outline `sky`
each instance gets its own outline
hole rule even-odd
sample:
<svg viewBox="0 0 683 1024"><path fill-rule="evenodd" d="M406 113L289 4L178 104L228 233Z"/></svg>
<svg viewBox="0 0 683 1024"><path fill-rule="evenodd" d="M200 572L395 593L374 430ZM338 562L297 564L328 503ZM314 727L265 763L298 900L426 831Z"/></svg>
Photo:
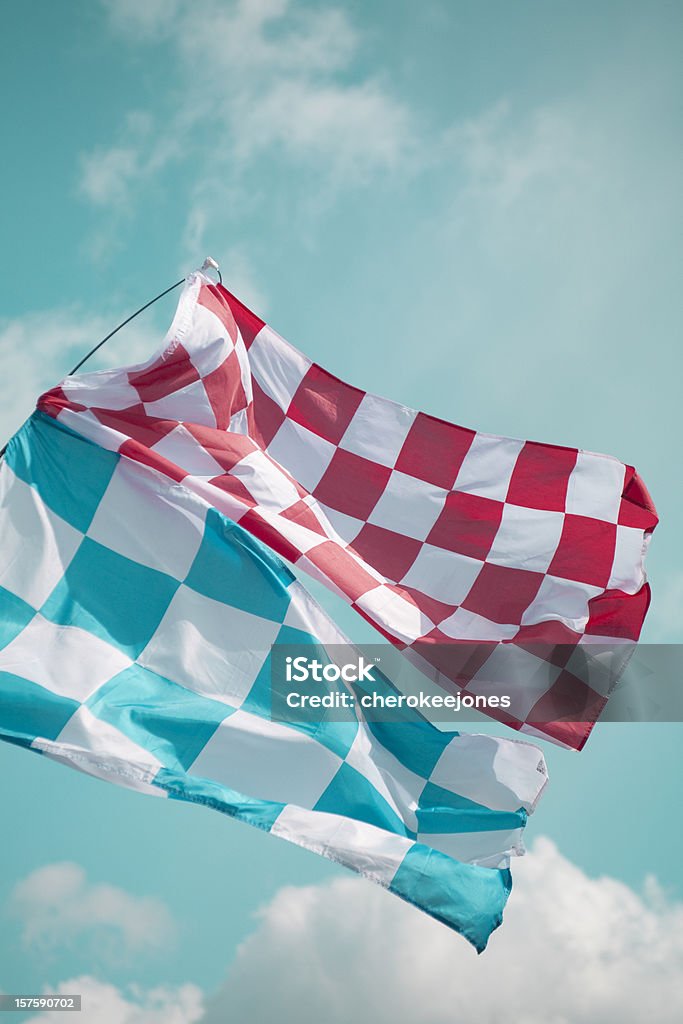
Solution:
<svg viewBox="0 0 683 1024"><path fill-rule="evenodd" d="M423 0L330 1L38 0L3 8L0 73L3 103L3 273L0 282L1 440L30 414L38 394L64 376L81 355L130 312L212 255L220 262L225 283L307 355L353 384L475 429L608 452L639 468L662 518L647 558L654 599L642 639L674 643L683 640L683 546L680 535L681 228L680 3ZM253 1019L449 1023L497 1022L511 1005L524 1005L525 1024L678 1020L683 1011L680 783L683 725L604 724L579 755L543 744L552 782L528 828L529 854L513 866L515 885L504 923L481 958L446 929L324 860L207 810L129 793L4 744L0 749L0 992L84 992L97 1024L191 1024ZM171 295L110 341L97 365L119 365L145 358L157 346L174 311ZM325 605L357 640L370 639L351 611L324 596Z"/></svg>

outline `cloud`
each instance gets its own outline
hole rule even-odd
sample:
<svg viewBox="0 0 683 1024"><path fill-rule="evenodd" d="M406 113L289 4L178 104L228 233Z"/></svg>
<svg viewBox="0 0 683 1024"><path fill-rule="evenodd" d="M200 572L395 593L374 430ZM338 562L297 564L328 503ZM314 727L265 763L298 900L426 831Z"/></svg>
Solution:
<svg viewBox="0 0 683 1024"><path fill-rule="evenodd" d="M282 889L261 913L259 926L240 948L221 991L210 1004L203 1024L222 1024L226 1019L296 1020L298 1024L342 1024L350 1020L371 1020L376 1024L401 1024L416 1020L429 1024L497 1024L504 1019L533 1024L636 1024L646 1018L664 1024L680 1020L683 1009L683 905L668 905L651 882L643 898L612 877L591 878L561 855L551 841L540 839L515 872L515 884L502 929L495 933L486 952L479 958L459 936L366 882L342 878L321 886Z"/></svg>
<svg viewBox="0 0 683 1024"><path fill-rule="evenodd" d="M47 310L0 321L0 356L6 381L11 381L13 386L5 388L0 413L0 448L32 412L39 395L59 382L82 356L110 331L122 314L118 312L110 317L96 315L72 308ZM110 365L122 365L146 360L160 345L162 337L143 324L134 323L87 363L87 369L95 369Z"/></svg>
<svg viewBox="0 0 683 1024"><path fill-rule="evenodd" d="M22 942L28 948L50 951L72 943L81 938L96 935L98 950L115 955L162 950L173 939L175 932L173 920L164 903L151 897L138 898L117 887L89 881L83 868L72 862L61 862L40 867L15 885L10 900L10 913L20 920Z"/></svg>
<svg viewBox="0 0 683 1024"><path fill-rule="evenodd" d="M80 193L92 204L109 209L114 230L117 215L133 206L133 194L172 163L192 171L185 230L204 246L198 226L221 219L232 226L256 188L254 177L265 160L276 160L283 171L292 169L299 203L314 207L340 190L361 186L384 174L403 170L417 159L416 126L412 112L376 75L352 73L363 42L345 10L330 5L311 9L286 0L235 0L229 4L210 0L198 5L182 0L142 4L128 0L104 0L111 29L131 45L163 46L170 51L178 87L169 91L168 117L155 125L149 117L140 131L140 111L130 113L112 144L81 155Z"/></svg>
<svg viewBox="0 0 683 1024"><path fill-rule="evenodd" d="M203 1008L202 993L195 985L187 984L175 987L161 986L146 991L137 986L131 986L125 993L116 987L90 976L79 976L61 983L55 988L45 989L46 994L59 995L81 994L82 998L82 1010L78 1017L80 1024L194 1024L201 1019ZM72 1011L50 1011L49 1021L72 1024L74 1016ZM28 1020L25 1024L45 1024L45 1013L40 1013Z"/></svg>

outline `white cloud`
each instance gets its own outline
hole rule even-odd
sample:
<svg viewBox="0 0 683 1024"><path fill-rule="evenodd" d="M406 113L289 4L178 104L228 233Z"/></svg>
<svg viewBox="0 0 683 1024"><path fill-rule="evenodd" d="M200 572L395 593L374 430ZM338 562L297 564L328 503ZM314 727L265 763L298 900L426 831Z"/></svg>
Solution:
<svg viewBox="0 0 683 1024"><path fill-rule="evenodd" d="M683 1010L683 905L664 905L660 894L651 903L652 883L645 898L611 877L592 879L563 857L549 840L538 840L529 856L515 867L515 886L502 925L480 958L459 936L366 882L342 878L325 885L282 889L262 912L259 926L239 950L222 989L208 1009L204 1024L223 1024L227 1020L296 1020L298 1024L343 1024L350 1020L371 1020L375 1024L401 1024L417 1020L427 1024L493 1024L506 1020L527 1024L638 1024L645 1019L664 1024L680 1021Z"/></svg>
<svg viewBox="0 0 683 1024"><path fill-rule="evenodd" d="M201 1019L203 1008L202 993L195 985L187 984L176 987L162 986L145 991L137 986L132 986L124 993L113 985L102 982L91 976L81 976L63 982L55 988L45 988L45 994L68 995L80 994L82 998L82 1009L77 1018L80 1024L194 1024ZM73 1024L74 1014L70 1011L50 1011L49 1021ZM40 1013L28 1020L25 1024L45 1024L46 1013Z"/></svg>
<svg viewBox="0 0 683 1024"><path fill-rule="evenodd" d="M272 159L300 174L300 202L316 205L311 193L325 197L410 165L417 158L416 129L411 111L378 79L369 74L347 80L363 42L342 7L305 8L288 0L235 0L229 4L208 0L198 6L185 0L144 4L122 0L104 0L111 27L132 45L150 44L170 47L177 87L166 121L154 127L149 120L143 132L130 116L112 144L82 156L80 191L92 204L109 207L114 217L132 206L132 187L149 180L172 160L191 162L193 181L185 230L202 249L207 219L231 222L231 213L245 203L244 188L253 188L253 173L264 159Z"/></svg>
<svg viewBox="0 0 683 1024"><path fill-rule="evenodd" d="M173 940L175 929L170 913L162 901L150 897L138 898L119 888L107 884L90 882L82 867L72 862L61 862L40 867L15 885L10 900L10 912L20 920L22 941L27 948L49 950L61 948L85 936L97 936L98 951L115 956L163 949Z"/></svg>

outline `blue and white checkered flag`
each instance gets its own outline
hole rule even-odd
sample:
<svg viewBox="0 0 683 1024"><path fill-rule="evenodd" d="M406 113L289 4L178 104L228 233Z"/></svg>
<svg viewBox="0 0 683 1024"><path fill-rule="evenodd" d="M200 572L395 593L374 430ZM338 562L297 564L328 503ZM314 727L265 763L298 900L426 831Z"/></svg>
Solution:
<svg viewBox="0 0 683 1024"><path fill-rule="evenodd" d="M110 781L151 794L205 804L329 858L377 882L458 931L480 951L499 922L511 885L509 856L522 851L521 831L547 780L542 754L530 744L478 735L445 734L408 709L399 722L366 722L359 708L315 722L274 720L271 711L271 644L345 644L343 635L273 552L186 487L121 454L106 451L38 411L11 441L0 471L0 737ZM342 681L326 685L329 691L349 689Z"/></svg>

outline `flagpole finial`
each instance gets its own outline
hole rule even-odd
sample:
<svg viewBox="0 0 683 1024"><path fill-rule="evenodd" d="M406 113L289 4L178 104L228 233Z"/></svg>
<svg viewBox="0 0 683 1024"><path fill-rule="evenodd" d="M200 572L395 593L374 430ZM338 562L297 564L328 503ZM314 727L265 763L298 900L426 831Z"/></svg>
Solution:
<svg viewBox="0 0 683 1024"><path fill-rule="evenodd" d="M219 279L219 283L222 284L222 276L220 268L218 263L212 257L207 256L204 261L201 267L202 272L209 270L214 270L217 274Z"/></svg>

